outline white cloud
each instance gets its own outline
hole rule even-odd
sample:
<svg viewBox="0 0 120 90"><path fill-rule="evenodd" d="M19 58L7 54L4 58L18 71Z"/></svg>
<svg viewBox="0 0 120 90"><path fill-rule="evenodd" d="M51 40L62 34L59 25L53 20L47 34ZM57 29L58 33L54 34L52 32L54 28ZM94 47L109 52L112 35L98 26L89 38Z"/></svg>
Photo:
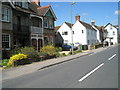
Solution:
<svg viewBox="0 0 120 90"><path fill-rule="evenodd" d="M81 14L84 16L87 16L89 14L85 12Z"/></svg>
<svg viewBox="0 0 120 90"><path fill-rule="evenodd" d="M120 15L120 10L116 10L115 13L115 15Z"/></svg>

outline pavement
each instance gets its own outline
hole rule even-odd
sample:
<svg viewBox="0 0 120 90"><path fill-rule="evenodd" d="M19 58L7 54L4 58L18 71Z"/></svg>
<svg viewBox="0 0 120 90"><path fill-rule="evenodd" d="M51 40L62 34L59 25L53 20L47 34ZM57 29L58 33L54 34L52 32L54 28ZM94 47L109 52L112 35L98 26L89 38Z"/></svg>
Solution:
<svg viewBox="0 0 120 90"><path fill-rule="evenodd" d="M36 62L31 64L21 66L7 69L3 70L2 71L2 80L5 80L14 78L24 75L28 74L33 73L38 70L41 70L48 67L56 65L62 63L73 60L80 57L91 54L92 55L94 53L102 51L111 47L105 47L107 48L101 48L90 50L84 51L81 53L80 53L73 55L62 57L51 59L40 62ZM112 47L114 46L110 46Z"/></svg>

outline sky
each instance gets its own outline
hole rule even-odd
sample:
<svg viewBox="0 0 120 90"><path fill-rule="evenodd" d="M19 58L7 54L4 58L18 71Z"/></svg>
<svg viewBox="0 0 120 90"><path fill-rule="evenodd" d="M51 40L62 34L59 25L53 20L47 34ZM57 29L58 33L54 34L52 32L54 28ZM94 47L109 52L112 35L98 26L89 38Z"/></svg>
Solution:
<svg viewBox="0 0 120 90"><path fill-rule="evenodd" d="M80 20L90 24L92 19L96 20L95 21L95 24L98 26L104 25L104 26L109 23L114 24L112 25L117 25L118 23L118 16L120 13L120 11L118 11L118 2L75 2L75 3L72 7L72 23L75 23L75 15L80 15ZM50 5L51 5L54 12L57 18L56 23L55 21L55 26L58 26L63 24L61 23L67 22L71 22L71 18L69 17L71 17L70 10L70 3L72 2L41 2L41 6Z"/></svg>

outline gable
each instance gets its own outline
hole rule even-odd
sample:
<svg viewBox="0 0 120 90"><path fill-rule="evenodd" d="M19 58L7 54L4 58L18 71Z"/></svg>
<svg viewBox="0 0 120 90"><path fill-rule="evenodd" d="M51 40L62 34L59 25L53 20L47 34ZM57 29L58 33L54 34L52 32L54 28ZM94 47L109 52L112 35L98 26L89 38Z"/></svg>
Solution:
<svg viewBox="0 0 120 90"><path fill-rule="evenodd" d="M45 13L44 16L49 16L55 19L56 20L57 19L55 14L52 9L51 7L51 5Z"/></svg>
<svg viewBox="0 0 120 90"><path fill-rule="evenodd" d="M53 17L51 10L50 12L50 8L47 13L44 15L48 17L54 18L54 15Z"/></svg>

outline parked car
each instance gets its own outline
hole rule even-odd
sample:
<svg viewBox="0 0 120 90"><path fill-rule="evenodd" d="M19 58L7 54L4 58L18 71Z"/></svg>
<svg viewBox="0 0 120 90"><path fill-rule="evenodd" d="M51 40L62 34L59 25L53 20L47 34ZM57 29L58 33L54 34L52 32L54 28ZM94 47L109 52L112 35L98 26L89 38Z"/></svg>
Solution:
<svg viewBox="0 0 120 90"><path fill-rule="evenodd" d="M65 51L71 51L72 50L72 46L68 45L62 45L62 50ZM74 51L78 49L78 47L74 46L73 45L73 49Z"/></svg>

